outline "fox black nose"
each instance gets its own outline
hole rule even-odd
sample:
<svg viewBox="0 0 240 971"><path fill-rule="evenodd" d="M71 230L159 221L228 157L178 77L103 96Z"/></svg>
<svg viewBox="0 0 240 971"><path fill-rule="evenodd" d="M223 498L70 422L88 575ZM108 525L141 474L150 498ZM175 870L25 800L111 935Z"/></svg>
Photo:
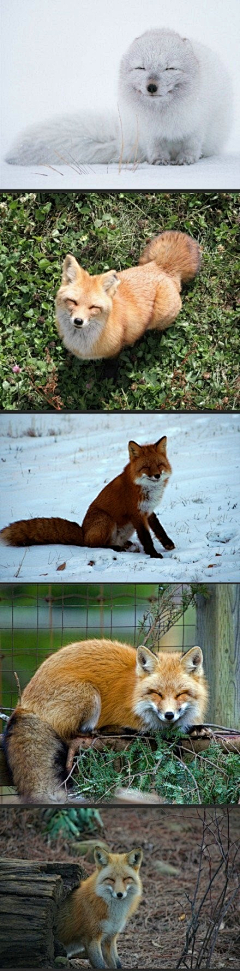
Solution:
<svg viewBox="0 0 240 971"><path fill-rule="evenodd" d="M123 897L123 893L122 892L118 892L117 894L117 898L122 898Z"/></svg>
<svg viewBox="0 0 240 971"><path fill-rule="evenodd" d="M79 318L75 318L74 321L74 326L79 327L81 327L83 324L83 319Z"/></svg>
<svg viewBox="0 0 240 971"><path fill-rule="evenodd" d="M157 84L153 82L149 82L148 86L147 84L147 89L150 94L152 94L156 93L158 89L158 85Z"/></svg>
<svg viewBox="0 0 240 971"><path fill-rule="evenodd" d="M160 479L160 474L155 474L154 477L156 480Z"/></svg>
<svg viewBox="0 0 240 971"><path fill-rule="evenodd" d="M174 713L172 711L169 711L165 712L165 719L169 720L170 722L174 717Z"/></svg>

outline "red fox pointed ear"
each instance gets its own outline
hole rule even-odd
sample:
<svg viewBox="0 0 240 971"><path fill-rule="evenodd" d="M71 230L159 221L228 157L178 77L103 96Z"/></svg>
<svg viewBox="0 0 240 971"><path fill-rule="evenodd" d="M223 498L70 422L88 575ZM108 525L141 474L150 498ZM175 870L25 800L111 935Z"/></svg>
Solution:
<svg viewBox="0 0 240 971"><path fill-rule="evenodd" d="M102 282L103 288L105 292L111 291L111 296L113 296L115 292L121 281L119 280L117 276L117 272L115 270L111 270L106 273L102 275Z"/></svg>
<svg viewBox="0 0 240 971"><path fill-rule="evenodd" d="M160 447L160 451L166 454L167 441L167 437L165 436L164 436L158 440L155 444L156 447Z"/></svg>
<svg viewBox="0 0 240 971"><path fill-rule="evenodd" d="M99 870L103 867L108 865L109 860L109 856L108 852L98 846L96 846L94 850L94 858L97 866Z"/></svg>
<svg viewBox="0 0 240 971"><path fill-rule="evenodd" d="M138 849L131 850L127 855L126 853L126 858L129 865L130 866L137 870L140 868L143 857L143 853L141 848L136 848Z"/></svg>
<svg viewBox="0 0 240 971"><path fill-rule="evenodd" d="M201 649L198 645L189 650L186 654L181 657L181 663L187 673L198 676L203 673L203 654Z"/></svg>
<svg viewBox="0 0 240 971"><path fill-rule="evenodd" d="M158 660L157 658L150 650L143 646L140 646L137 650L137 662L136 666L137 674L147 673L148 674L152 674L157 666Z"/></svg>
<svg viewBox="0 0 240 971"><path fill-rule="evenodd" d="M134 458L138 457L141 451L141 446L139 446L136 442L132 441L131 440L128 444L128 448L130 460Z"/></svg>
<svg viewBox="0 0 240 971"><path fill-rule="evenodd" d="M79 271L79 265L75 257L70 254L68 254L65 259L63 264L62 277L62 283L65 284L69 283L74 282Z"/></svg>

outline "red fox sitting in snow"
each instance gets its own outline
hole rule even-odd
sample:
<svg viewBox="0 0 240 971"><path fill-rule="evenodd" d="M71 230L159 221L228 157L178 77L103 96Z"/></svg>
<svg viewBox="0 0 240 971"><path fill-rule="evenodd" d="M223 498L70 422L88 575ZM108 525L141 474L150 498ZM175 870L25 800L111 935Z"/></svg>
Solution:
<svg viewBox="0 0 240 971"><path fill-rule="evenodd" d="M18 521L4 528L0 534L1 541L11 546L28 546L38 544L53 543L70 544L89 547L109 547L120 552L129 549L129 541L135 529L146 554L156 558L162 558L162 554L155 549L150 533L151 529L165 550L174 550L174 544L165 532L156 515L154 509L160 502L172 470L166 454L167 439L165 435L154 444L140 446L134 441L129 442L129 461L122 473L112 480L100 493L89 507L81 525L58 517L46 518L36 518Z"/></svg>

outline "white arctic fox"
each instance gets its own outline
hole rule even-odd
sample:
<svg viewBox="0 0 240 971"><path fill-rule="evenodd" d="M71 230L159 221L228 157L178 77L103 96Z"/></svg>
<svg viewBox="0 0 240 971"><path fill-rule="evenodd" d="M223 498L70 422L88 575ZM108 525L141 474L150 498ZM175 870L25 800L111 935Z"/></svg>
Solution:
<svg viewBox="0 0 240 971"><path fill-rule="evenodd" d="M56 118L27 130L17 141L7 156L7 161L16 164L69 162L86 163L107 163L121 160L127 162L146 161L152 164L188 164L196 162L201 156L212 156L220 151L229 133L231 121L231 88L228 75L218 56L203 44L183 38L175 31L164 29L148 30L133 41L120 63L118 110L115 115L99 115L90 112Z"/></svg>

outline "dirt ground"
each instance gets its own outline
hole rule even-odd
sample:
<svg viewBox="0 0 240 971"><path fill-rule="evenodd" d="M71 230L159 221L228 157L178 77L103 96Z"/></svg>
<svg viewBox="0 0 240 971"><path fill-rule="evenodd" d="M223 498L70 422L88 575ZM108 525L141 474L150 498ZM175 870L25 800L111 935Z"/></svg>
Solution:
<svg viewBox="0 0 240 971"><path fill-rule="evenodd" d="M124 851L140 845L145 853L142 868L143 898L139 909L120 936L118 948L123 968L161 969L194 968L240 968L239 913L237 914L236 873L231 870L239 839L239 808L204 809L196 807L116 807L100 809L104 828L99 835L116 851ZM0 857L39 860L76 861L76 855L71 848L71 842L65 838L50 843L43 831L40 809L11 808L0 809ZM224 882L222 869L209 890L209 880L213 877L221 857L220 842L225 853L230 844L229 861L230 869L225 905L216 938L216 943L209 965L204 959L198 964L200 948L207 931L216 921L215 907ZM206 898L200 913L194 949L178 965L185 942L188 924L191 917L191 907L199 871L200 848L204 827L204 846L198 892L195 907L196 911L207 889ZM74 959L71 964L74 971L90 967L87 961ZM92 872L93 865L80 858L87 871ZM83 834L79 838L86 839L87 835ZM96 832L89 834L92 839Z"/></svg>

